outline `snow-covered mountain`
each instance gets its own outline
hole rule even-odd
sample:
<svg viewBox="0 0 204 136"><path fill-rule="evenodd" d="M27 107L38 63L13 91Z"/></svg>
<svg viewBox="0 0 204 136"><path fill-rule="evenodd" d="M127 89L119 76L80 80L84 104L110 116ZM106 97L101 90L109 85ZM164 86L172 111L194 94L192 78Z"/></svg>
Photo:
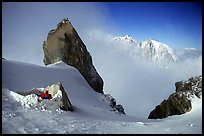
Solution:
<svg viewBox="0 0 204 136"><path fill-rule="evenodd" d="M114 42L120 43L120 45L120 49L121 49L130 54L134 56L144 58L145 60L149 60L161 65L168 63L180 61L184 61L186 59L192 58L196 58L202 55L202 52L196 49L192 48L177 49L173 49L166 44L163 43L159 41L152 39L148 39L142 42L139 42L137 41L133 38L127 35L123 36L117 36L115 37L113 36L111 41ZM125 46L123 47L121 47L121 46Z"/></svg>
<svg viewBox="0 0 204 136"><path fill-rule="evenodd" d="M131 37L127 35L123 36L125 37L117 36L119 37L113 37L114 40L112 41L116 41L119 42L124 46L128 46L128 49L126 48L127 49L125 50L129 50L129 54L135 55L135 56L144 58L144 59L159 63L161 63L159 64L173 62L177 61L177 57L169 46L165 44L158 41L152 39L148 39L142 42L138 42Z"/></svg>
<svg viewBox="0 0 204 136"><path fill-rule="evenodd" d="M128 44L138 44L137 41L136 41L131 37L129 35L125 35L123 38L123 36L113 37L113 40L122 42Z"/></svg>
<svg viewBox="0 0 204 136"><path fill-rule="evenodd" d="M66 64L61 61L47 66L42 66L3 59L2 60L2 133L16 134L23 133L33 134L34 133L39 134L45 133L50 134L65 134L72 133L76 134L87 133L98 133L102 134L115 133L159 133L165 134L166 133L180 133L184 134L195 133L202 133L202 99L192 99L192 110L184 115L174 116L161 120L150 120L145 117L141 118L141 115L129 116L112 111L109 105L105 100L103 95L92 90L92 89L77 69ZM35 106L36 103L32 103L35 99L31 96L23 96L18 94L18 92L24 92L34 88L43 88L59 81L62 83L66 92L68 95L74 109L73 113L69 111L64 111L58 108L41 109ZM131 103L144 103L136 100L132 100ZM46 106L51 106L48 99L48 102L43 104L49 104ZM16 101L16 97L21 100ZM144 91L139 93L145 93Z"/></svg>
<svg viewBox="0 0 204 136"><path fill-rule="evenodd" d="M177 59L176 55L173 52L171 48L167 45L155 40L151 39L147 39L147 40L141 43L140 42L140 46L143 50L143 54L142 52L143 57L144 57L149 60L162 62L175 62Z"/></svg>
<svg viewBox="0 0 204 136"><path fill-rule="evenodd" d="M174 49L174 52L180 61L182 61L186 59L194 59L199 57L202 56L202 51L194 48L184 48L182 49Z"/></svg>

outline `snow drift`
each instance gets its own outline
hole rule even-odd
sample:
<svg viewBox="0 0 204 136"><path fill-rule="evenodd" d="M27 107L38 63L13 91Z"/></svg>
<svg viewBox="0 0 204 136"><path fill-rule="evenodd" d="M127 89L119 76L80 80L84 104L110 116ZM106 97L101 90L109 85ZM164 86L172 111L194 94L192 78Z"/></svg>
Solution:
<svg viewBox="0 0 204 136"><path fill-rule="evenodd" d="M57 63L46 66L40 66L27 63L18 62L6 60L2 61L3 66L2 68L3 72L2 79L2 88L6 88L14 92L22 93L29 92L34 88L44 89L47 85L51 85L57 82L61 82L62 83L66 93L69 94L69 99L71 102L74 109L76 109L75 112L83 112L87 113L81 115L92 115L92 110L96 108L103 110L109 114L115 114L115 112L111 111L112 109L108 103L103 100L104 97L102 93L92 92L92 89L83 77L78 70L73 67L66 64L62 61L57 62ZM15 98L22 103L26 102L19 99L23 99L23 95L19 95L15 93L10 93L19 98ZM108 116L107 120L111 119L122 119L120 114L116 114L114 118ZM30 103L35 103L36 97L32 94L24 98L25 99L31 98L35 99ZM100 110L98 110L99 114L94 114L93 117L99 118L103 117L103 113L100 113Z"/></svg>
<svg viewBox="0 0 204 136"><path fill-rule="evenodd" d="M105 134L110 133L144 133L142 134L157 133L163 134L170 133L180 133L184 134L195 133L202 133L202 99L192 99L192 110L186 114L178 116L174 116L161 120L149 120L145 117L141 118L141 116L136 114L135 117L125 115L113 110L104 95L93 91L92 89L81 75L78 70L61 62L60 62L46 66L40 66L27 63L6 60L2 60L2 133L13 133L17 134L21 133L38 134L50 133L55 134L65 134L72 133L76 134L87 133ZM36 100L37 98L35 94L31 94L26 97L18 94L29 90L33 88L43 89L48 85L52 85L58 81L60 81L63 85L65 90L68 95L74 109L73 113L61 110L57 104L46 100L41 103L36 104Z"/></svg>
<svg viewBox="0 0 204 136"><path fill-rule="evenodd" d="M15 93L13 92L10 93L14 98L24 106L26 107L35 106L39 104L37 103L43 103L45 102L50 103L49 106L46 105L46 107L45 109L49 109L47 107L53 107L52 105L57 105L55 107L59 109L61 109L67 111L73 111L73 108L71 103L66 92L65 91L61 83L59 81L58 83L48 86L45 88L37 88L31 89L29 92L27 89L27 91ZM40 97L40 94L45 93L44 90L48 90L48 94L52 95L51 96L51 100L43 99ZM54 109L56 108L52 108L50 109Z"/></svg>

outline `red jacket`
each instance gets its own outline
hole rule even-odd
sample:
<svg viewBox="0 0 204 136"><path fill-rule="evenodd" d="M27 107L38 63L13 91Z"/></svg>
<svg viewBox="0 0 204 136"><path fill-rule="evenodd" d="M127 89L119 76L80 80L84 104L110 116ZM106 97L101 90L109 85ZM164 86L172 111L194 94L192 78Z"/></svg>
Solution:
<svg viewBox="0 0 204 136"><path fill-rule="evenodd" d="M44 93L39 96L43 99L51 99L51 95L47 93Z"/></svg>

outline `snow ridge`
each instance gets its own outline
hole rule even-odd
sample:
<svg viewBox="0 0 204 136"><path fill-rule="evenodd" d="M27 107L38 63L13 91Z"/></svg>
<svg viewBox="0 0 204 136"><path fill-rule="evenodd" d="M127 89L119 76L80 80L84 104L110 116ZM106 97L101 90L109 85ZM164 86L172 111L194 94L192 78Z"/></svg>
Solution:
<svg viewBox="0 0 204 136"><path fill-rule="evenodd" d="M129 49L125 48L126 50L130 50L127 52L133 52L130 54L135 54L135 56L141 57L151 61L157 62L162 64L163 63L175 62L177 61L177 57L174 53L172 49L167 45L156 40L150 38L142 42L138 42L131 37L127 35L123 36L125 37L117 36L119 37L113 37L114 40L112 41L117 41L124 45L129 45Z"/></svg>
<svg viewBox="0 0 204 136"><path fill-rule="evenodd" d="M141 43L140 46L144 51L143 56L144 56L149 59L155 61L160 61L171 62L175 62L177 59L176 55L173 52L171 48L167 45L152 39L147 39L147 40Z"/></svg>
<svg viewBox="0 0 204 136"><path fill-rule="evenodd" d="M136 41L131 37L128 35L123 36L113 37L113 40L118 41L119 41L129 44L137 44L137 41Z"/></svg>

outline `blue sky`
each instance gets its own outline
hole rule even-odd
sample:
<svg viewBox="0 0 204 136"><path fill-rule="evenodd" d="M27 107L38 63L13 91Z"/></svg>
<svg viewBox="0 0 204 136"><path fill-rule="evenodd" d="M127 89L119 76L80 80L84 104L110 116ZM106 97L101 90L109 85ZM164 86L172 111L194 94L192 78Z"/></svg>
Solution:
<svg viewBox="0 0 204 136"><path fill-rule="evenodd" d="M32 60L33 64L38 62L42 63L43 54L42 45L43 41L46 40L47 34L51 29L56 28L58 22L67 16L83 40L86 41L83 35L87 34L88 31L95 29L99 29L115 36L123 36L127 34L141 42L148 38L155 39L167 44L172 48L176 48L193 47L198 49L202 49L202 3L177 3L179 2L172 3L166 2L162 3L154 2L153 3L147 2L95 2L97 3L89 2L65 2L48 2L29 2L5 3L2 3L2 53L3 57L10 59L26 61L27 62Z"/></svg>
<svg viewBox="0 0 204 136"><path fill-rule="evenodd" d="M142 41L148 38L152 38L168 44L172 47L193 47L201 49L202 45L202 3L178 2L117 2L107 3L110 8L111 17L117 24L120 28L119 34L128 34L132 36L137 40Z"/></svg>

